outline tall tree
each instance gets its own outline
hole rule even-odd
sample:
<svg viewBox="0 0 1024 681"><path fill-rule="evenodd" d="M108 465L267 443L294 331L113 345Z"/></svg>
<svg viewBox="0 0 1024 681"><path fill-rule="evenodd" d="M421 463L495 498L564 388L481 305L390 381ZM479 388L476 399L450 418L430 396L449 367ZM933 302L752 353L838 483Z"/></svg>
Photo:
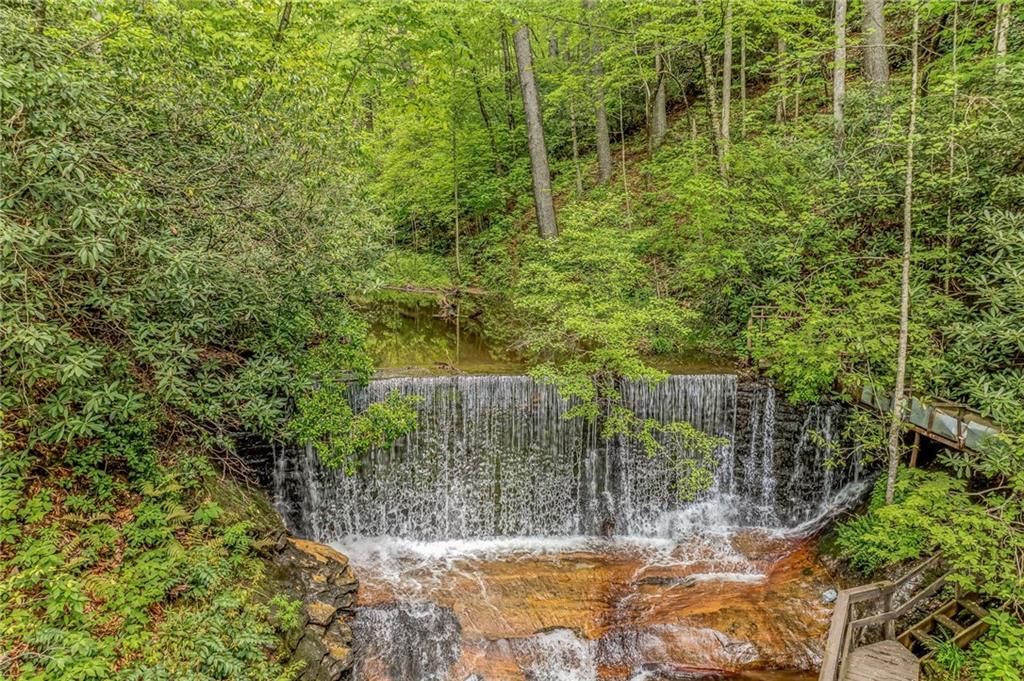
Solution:
<svg viewBox="0 0 1024 681"><path fill-rule="evenodd" d="M516 127L514 99L514 86L515 74L512 68L511 59L511 51L507 31L503 25L500 30L500 38L502 54L502 63L501 63L506 104L506 121L509 132L513 133ZM510 138L513 140L512 153L516 152L514 144L515 136L510 134Z"/></svg>
<svg viewBox="0 0 1024 681"><path fill-rule="evenodd" d="M1005 63L1008 47L1007 48L1010 19L1010 14L1011 4L1010 0L996 0L996 17L994 39L994 52L998 62L997 69L1001 71L1005 68Z"/></svg>
<svg viewBox="0 0 1024 681"><path fill-rule="evenodd" d="M583 176L579 150L579 135L576 108L576 88L572 87L568 96L568 111L570 123L571 143L574 172L574 182L576 195L583 195ZM562 53L566 68L571 73L575 74L573 67L573 54L568 45L568 37L564 41L566 46ZM557 43L554 44L555 53L550 56L558 56ZM549 55L554 45L549 41Z"/></svg>
<svg viewBox="0 0 1024 681"><path fill-rule="evenodd" d="M747 92L746 79L746 22L741 23L740 40L740 88L741 128L740 133L742 138L746 137Z"/></svg>
<svg viewBox="0 0 1024 681"><path fill-rule="evenodd" d="M910 106L906 151L905 186L903 208L903 242L901 276L899 329L897 363L889 432L888 455L888 473L885 499L887 504L894 501L895 485L900 459L900 443L903 426L903 419L906 406L905 383L908 349L910 294L910 268L912 237L912 212L914 165L914 141L916 124L919 71L919 7L915 4L913 16L912 41L912 64Z"/></svg>
<svg viewBox="0 0 1024 681"><path fill-rule="evenodd" d="M733 7L732 0L726 0L724 6L723 29L723 43L722 85L721 124L721 152L723 157L727 155L730 141L730 127L732 84L733 17Z"/></svg>
<svg viewBox="0 0 1024 681"><path fill-rule="evenodd" d="M718 162L720 174L724 177L726 172L724 151L722 141L722 131L716 94L716 86L709 47L705 39L701 46L701 54L705 85L705 95L706 105L711 131L711 137L714 150ZM703 4L698 0L698 15L700 22L704 23Z"/></svg>
<svg viewBox="0 0 1024 681"><path fill-rule="evenodd" d="M513 39L524 108L536 214L540 236L547 238L557 237L557 227L551 189L550 174L541 115L540 102L534 74L528 25L520 24L514 34Z"/></svg>
<svg viewBox="0 0 1024 681"><path fill-rule="evenodd" d="M583 179L579 151L577 119L574 101L570 99L569 104L569 109L571 132L572 151L574 167L574 176L575 188L577 195L582 195L583 191Z"/></svg>
<svg viewBox="0 0 1024 681"><path fill-rule="evenodd" d="M667 132L667 111L665 75L666 75L665 60L659 48L655 55L656 86L652 109L651 124L651 143L652 149L657 149L661 144Z"/></svg>
<svg viewBox="0 0 1024 681"><path fill-rule="evenodd" d="M711 138L719 167L720 174L725 176L725 159L721 131L721 126L715 89L714 77L709 48L705 45L701 47L705 84L706 82L706 102L710 125L712 132Z"/></svg>
<svg viewBox="0 0 1024 681"><path fill-rule="evenodd" d="M776 82L779 92L779 96L776 101L775 122L779 125L785 118L786 108L785 85L783 66L784 59L787 49L785 40L781 33L776 35Z"/></svg>
<svg viewBox="0 0 1024 681"><path fill-rule="evenodd" d="M458 123L458 109L456 98L452 96L451 107L450 134L451 138L451 154L454 215L454 249L456 272L461 277L462 271L461 264L460 243L461 235L460 216L461 210L459 192L458 159L457 133ZM452 69L452 87L454 93L454 85L458 82L457 57L453 48L451 61Z"/></svg>
<svg viewBox="0 0 1024 681"><path fill-rule="evenodd" d="M835 130L835 149L837 168L842 173L844 162L845 132L844 109L845 104L846 48L846 28L847 0L835 0L835 43L833 73L833 114Z"/></svg>
<svg viewBox="0 0 1024 681"><path fill-rule="evenodd" d="M595 36L590 16L592 9L592 0L584 0L584 8L586 12L590 35L593 83L593 100L595 115L596 149L598 161L598 177L599 183L606 183L611 179L612 167L611 150L604 87L604 71L600 53L600 46Z"/></svg>
<svg viewBox="0 0 1024 681"><path fill-rule="evenodd" d="M875 97L882 96L886 93L889 82L889 70L884 11L884 0L863 0L862 29L864 35L863 40L863 53L862 62L865 76L871 85Z"/></svg>
<svg viewBox="0 0 1024 681"><path fill-rule="evenodd" d="M494 158L495 172L499 177L504 175L504 168L498 144L488 111L485 103L483 89L481 83L481 77L473 51L461 30L456 27L455 31L464 46L466 53L470 58L470 70L473 87L479 113L484 124L492 154Z"/></svg>

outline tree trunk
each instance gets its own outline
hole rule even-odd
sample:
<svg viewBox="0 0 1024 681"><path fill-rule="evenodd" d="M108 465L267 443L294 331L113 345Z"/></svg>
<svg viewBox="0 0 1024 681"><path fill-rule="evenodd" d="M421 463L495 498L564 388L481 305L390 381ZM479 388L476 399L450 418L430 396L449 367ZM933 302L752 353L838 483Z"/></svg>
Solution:
<svg viewBox="0 0 1024 681"><path fill-rule="evenodd" d="M626 161L626 144L624 132L623 105L624 101L620 87L619 94L619 121L620 143L621 171L624 190L626 213L627 211L627 219L631 221L631 209Z"/></svg>
<svg viewBox="0 0 1024 681"><path fill-rule="evenodd" d="M912 74L906 156L906 168L903 213L903 240L898 351L895 384L889 433L888 472L885 501L890 505L894 499L894 489L900 461L900 443L906 398L904 394L908 348L910 296L910 264L912 240L912 209L914 166L914 140L916 123L919 70L918 44L919 40L919 9L915 6L913 18L912 39Z"/></svg>
<svg viewBox="0 0 1024 681"><path fill-rule="evenodd" d="M485 104L478 74L475 64L472 69L472 75L475 94L479 112L487 133L490 147L494 158L495 172L499 177L504 175L504 169L500 153L494 131Z"/></svg>
<svg viewBox="0 0 1024 681"><path fill-rule="evenodd" d="M740 133L742 138L746 137L747 92L746 79L746 28L745 21L741 28L740 39L740 77L741 119L741 129Z"/></svg>
<svg viewBox="0 0 1024 681"><path fill-rule="evenodd" d="M596 146L598 161L599 183L606 183L610 180L612 164L609 131L603 87L599 84L603 76L603 69L599 62L595 62L594 71L595 83L594 95Z"/></svg>
<svg viewBox="0 0 1024 681"><path fill-rule="evenodd" d="M718 105L716 99L716 90L710 54L705 44L701 47L705 84L706 103L711 131L711 139L714 151L718 162L720 174L725 176L725 169L723 147L721 140L721 126L719 118Z"/></svg>
<svg viewBox="0 0 1024 681"><path fill-rule="evenodd" d="M480 74L471 48L462 33L456 27L456 32L470 57L470 72L479 113L484 124L492 154L494 159L495 171L499 177L504 175L504 169L496 137L488 111L485 103Z"/></svg>
<svg viewBox="0 0 1024 681"><path fill-rule="evenodd" d="M514 77L511 62L511 56L508 36L506 30L502 28L500 34L502 53L502 62L503 84L505 90L507 127L510 133L514 132L516 125L515 119L514 94ZM512 152L515 153L514 146ZM514 134L512 137L514 141Z"/></svg>
<svg viewBox="0 0 1024 681"><path fill-rule="evenodd" d="M787 49L785 41L781 34L776 36L776 47L777 63L776 67L777 73L777 86L779 90L779 97L776 102L776 107L775 122L778 124L782 123L785 118L786 111L785 106L785 81L782 68L782 63Z"/></svg>
<svg viewBox="0 0 1024 681"><path fill-rule="evenodd" d="M724 7L724 18L722 82L721 129L721 151L723 158L728 154L730 139L731 100L732 88L732 60L733 38L733 11L732 0L726 0Z"/></svg>
<svg viewBox="0 0 1024 681"><path fill-rule="evenodd" d="M575 187L577 195L582 195L584 190L582 172L579 154L578 137L577 122L574 102L570 98L569 105L569 109L571 129L572 150L575 175Z"/></svg>
<svg viewBox="0 0 1024 681"><path fill-rule="evenodd" d="M461 278L462 273L461 264L460 241L461 237L459 185L458 170L457 123L457 115L458 111L454 97L452 97L451 118L451 154L454 210L454 254L457 274ZM453 88L458 79L457 61L454 49L452 55L452 78Z"/></svg>
<svg viewBox="0 0 1024 681"><path fill-rule="evenodd" d="M612 160L603 81L604 75L603 65L600 56L600 47L594 36L592 24L589 28L591 45L592 73L594 80L593 96L594 100L596 140L596 149L598 161L598 180L601 185L610 181L612 170ZM587 14L589 26L589 15L592 8L592 0L584 0L584 8Z"/></svg>
<svg viewBox="0 0 1024 681"><path fill-rule="evenodd" d="M568 99L568 103L574 172L575 189L577 196L581 196L584 190L583 181L583 175L579 152L579 134L575 102L575 92L570 92ZM570 70L574 70L572 60L572 50L566 49L564 54L567 66ZM568 46L568 37L564 37L564 44ZM551 45L549 42L549 50Z"/></svg>
<svg viewBox="0 0 1024 681"><path fill-rule="evenodd" d="M862 30L864 35L863 54L863 66L865 77L871 85L876 97L885 96L889 81L889 71L884 13L884 0L863 0Z"/></svg>
<svg viewBox="0 0 1024 681"><path fill-rule="evenodd" d="M1005 69L1005 63L1007 55L1007 46L1010 17L1010 9L1011 4L1010 0L996 0L996 24L995 29L994 52L998 61L997 68L1000 72Z"/></svg>
<svg viewBox="0 0 1024 681"><path fill-rule="evenodd" d="M293 6L292 7L292 2L289 1L284 3L279 19L278 25L273 40L274 43L279 43L282 39L285 31L290 23Z"/></svg>
<svg viewBox="0 0 1024 681"><path fill-rule="evenodd" d="M655 57L655 65L657 81L654 98L651 125L653 149L657 149L663 141L667 131L666 91L665 80L665 68L664 59L659 50Z"/></svg>
<svg viewBox="0 0 1024 681"><path fill-rule="evenodd" d="M461 267L460 242L461 237L459 188L457 158L457 144L456 129L453 110L453 117L451 133L452 169L453 192L454 206L454 251L457 274L461 277L462 272Z"/></svg>
<svg viewBox="0 0 1024 681"><path fill-rule="evenodd" d="M844 164L845 132L844 122L846 57L846 26L847 0L835 0L835 46L833 72L833 112L835 131L835 149L837 169L841 174Z"/></svg>
<svg viewBox="0 0 1024 681"><path fill-rule="evenodd" d="M550 183L550 176L538 93L534 76L529 36L529 28L523 23L516 31L513 38L526 122L536 214L541 237L550 238L557 236L557 228Z"/></svg>
<svg viewBox="0 0 1024 681"><path fill-rule="evenodd" d="M951 106L948 143L948 179L946 227L945 240L945 254L946 258L944 276L943 289L945 294L949 296L951 285L952 265L951 261L953 253L952 241L953 229L954 194L952 190L954 185L956 164L956 133L958 98L958 24L959 20L958 5L953 5L951 62L952 84Z"/></svg>

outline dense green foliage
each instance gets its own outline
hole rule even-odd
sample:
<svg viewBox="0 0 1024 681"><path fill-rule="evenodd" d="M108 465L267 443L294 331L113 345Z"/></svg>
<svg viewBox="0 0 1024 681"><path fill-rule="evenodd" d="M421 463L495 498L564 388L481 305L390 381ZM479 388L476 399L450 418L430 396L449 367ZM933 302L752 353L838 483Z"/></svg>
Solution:
<svg viewBox="0 0 1024 681"><path fill-rule="evenodd" d="M898 326L900 219L909 113L911 13L920 12L922 42L914 191L909 374L920 392L966 401L1017 434L1024 431L1024 163L1021 6L1014 3L1006 56L992 43L997 2L887 2L890 81L883 94L863 83L856 3L852 3L844 146L837 151L831 108L832 3L818 0L732 0L734 43L743 43L743 90L734 74L728 141L712 125L720 95L725 3L548 0L289 3L272 0L0 2L0 354L0 455L0 600L0 674L28 678L276 678L285 671L264 649L276 627L250 584L260 584L259 528L213 499L212 482L239 432L312 443L327 463L352 471L365 448L386 443L413 425L416 406L396 396L355 415L345 393L372 375L368 318L419 288L442 298L441 315L471 317L492 342L577 403L570 416L597 420L606 436L629 435L678 466L680 495L688 498L710 482L715 442L686 425L644 422L620 406L620 381L661 379L654 361L700 348L731 360L746 353L796 400L817 400L853 383L893 386ZM1024 440L1012 433L977 456L944 455L941 471L904 473L892 507L874 498L867 514L840 529L840 547L865 573L945 546L960 583L1003 603L993 633L965 657L943 657L977 679L1013 678L1023 584ZM560 234L554 241L535 236L524 113L510 40L513 21L529 25ZM594 111L603 101L612 132L612 177L602 182L595 158ZM879 427L861 416L855 456L877 455ZM664 140L655 135L656 91L664 87L669 125Z"/></svg>
<svg viewBox="0 0 1024 681"><path fill-rule="evenodd" d="M314 48L288 49L275 5L212 4L200 13L182 5L123 2L95 11L85 3L5 3L0 9L3 32L0 79L0 174L0 323L2 443L0 460L0 675L35 679L278 678L283 669L265 653L276 634L254 590L262 568L252 549L262 532L239 512L228 518L205 491L235 434L246 431L279 438L293 431L325 448L341 439L346 451L330 460L337 464L409 426L409 407L396 400L358 415L337 406L337 385L366 380L373 370L362 348L366 330L347 301L379 256L387 225L360 192L328 122L335 102L308 94L327 89L325 63ZM290 87L298 76L310 91Z"/></svg>
<svg viewBox="0 0 1024 681"><path fill-rule="evenodd" d="M1024 490L1024 475L1019 471L1006 487L972 491L965 480L940 471L929 472L912 469L902 471L898 481L896 501L889 505L884 504L884 479L875 486L867 512L840 525L837 532L837 547L854 568L869 576L880 568L942 550L950 571L949 582L989 602L1001 604L1012 611L1020 608L1024 587L1024 577L1015 566L1016 557L1024 550L1024 505L1021 501ZM1020 670L1024 668L1024 628L1004 611L992 614L993 632L968 655L941 647L936 657L942 674L958 680L961 671L979 679L1021 679Z"/></svg>

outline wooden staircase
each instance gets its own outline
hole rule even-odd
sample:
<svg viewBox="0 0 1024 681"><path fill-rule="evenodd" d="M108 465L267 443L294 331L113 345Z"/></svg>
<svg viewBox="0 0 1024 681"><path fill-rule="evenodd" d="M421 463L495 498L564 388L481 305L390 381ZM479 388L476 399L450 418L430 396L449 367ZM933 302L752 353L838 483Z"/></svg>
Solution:
<svg viewBox="0 0 1024 681"><path fill-rule="evenodd" d="M989 612L970 597L962 596L944 603L934 611L899 634L896 640L922 660L930 658L934 655L934 641L952 640L958 647L963 648L987 631L989 625L984 621Z"/></svg>
<svg viewBox="0 0 1024 681"><path fill-rule="evenodd" d="M989 614L975 599L957 592L957 596L941 605L898 635L896 631L896 621L915 612L928 597L939 592L946 583L946 573L917 589L898 607L893 604L894 596L914 578L937 566L942 556L935 554L895 582L885 581L842 590L837 598L818 681L918 681L921 662L933 656L938 642L951 640L962 649L988 629L984 619ZM875 604L876 614L857 616L858 607Z"/></svg>

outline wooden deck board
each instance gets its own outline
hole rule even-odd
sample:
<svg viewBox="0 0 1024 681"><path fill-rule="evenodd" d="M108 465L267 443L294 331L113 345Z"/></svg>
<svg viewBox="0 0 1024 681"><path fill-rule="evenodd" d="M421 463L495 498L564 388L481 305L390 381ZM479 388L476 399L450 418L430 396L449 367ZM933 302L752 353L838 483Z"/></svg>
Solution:
<svg viewBox="0 0 1024 681"><path fill-rule="evenodd" d="M856 649L848 657L844 681L917 681L920 673L920 661L902 645L895 641L887 640Z"/></svg>

